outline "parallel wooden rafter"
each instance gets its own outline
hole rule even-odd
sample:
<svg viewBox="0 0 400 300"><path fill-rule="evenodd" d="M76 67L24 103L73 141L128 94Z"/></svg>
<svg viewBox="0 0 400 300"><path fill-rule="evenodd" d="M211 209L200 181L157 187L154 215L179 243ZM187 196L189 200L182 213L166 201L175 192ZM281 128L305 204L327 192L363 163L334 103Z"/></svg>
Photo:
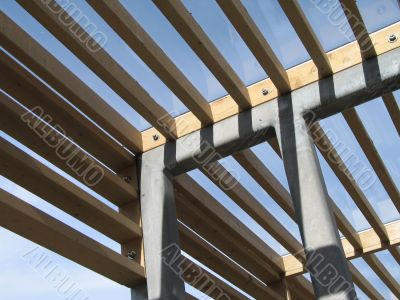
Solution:
<svg viewBox="0 0 400 300"><path fill-rule="evenodd" d="M29 109L39 107L54 120L51 124L60 126L66 133L66 134L83 148L101 161L115 171L118 171L134 163L134 156L106 134L97 126L91 122L65 101L56 93L51 90L41 81L5 53L1 51L0 56L0 65L3 72L8 75L0 77L0 87L7 93L23 105Z"/></svg>
<svg viewBox="0 0 400 300"><path fill-rule="evenodd" d="M4 14L0 12L0 41L6 52L0 53L0 66L9 76L0 79L0 106L1 110L0 129L76 179L85 182L65 161L34 132L45 134L49 142L65 139L64 133L74 140L60 147L67 154L68 146L81 148L76 157L78 166L92 154L104 173L101 183L89 187L119 207L117 212L5 139L0 137L0 173L11 180L121 244L122 256L0 189L0 225L124 285L132 287L145 281L142 233L135 157L125 147L136 154L141 153L245 110L357 64L368 58L384 53L399 46L398 42L387 43L387 34L400 33L400 22L371 35L367 34L365 24L354 0L340 0L357 41L326 54L299 4L293 0L279 0L281 6L310 55L312 60L286 71L242 3L232 0L217 0L220 7L270 77L247 88L180 0L152 0L158 8L230 94L209 104L173 62L117 0L88 0L94 9L189 109L189 113L175 119L167 113L104 48L91 52L86 45L96 43L55 0L44 1L38 0L26 1L16 0L22 6L154 127L141 133L137 130L59 61ZM284 297L289 298L288 288L298 290L293 299L314 298L310 282L303 278L305 259L301 244L240 183L224 192L292 254L282 257L272 249L189 176L185 174L174 179L179 227L183 250L243 291L256 298L283 299L274 286L285 286ZM316 123L312 131L323 156L373 228L358 233L334 202L330 199L339 230L343 233L342 245L347 259L362 257L395 295L400 298L400 286L373 253L387 249L400 264L400 221L383 224L321 127ZM289 192L250 149L232 155L294 221L295 213ZM396 207L400 212L400 194L355 110L342 113ZM202 272L233 299L247 299L244 295L216 276L184 257L180 268ZM218 186L234 178L219 162L206 165L202 172ZM370 299L384 299L350 261L349 266L354 281ZM382 97L396 128L400 133L400 112L392 93ZM38 116L25 109L39 104L66 132L58 132ZM132 260L125 258L130 249L138 250L138 257ZM204 293L207 287L200 282L188 282ZM35 124L34 130L21 120L22 114ZM269 142L280 157L279 146L276 139ZM149 138L161 134L158 139ZM19 62L32 71L27 71Z"/></svg>
<svg viewBox="0 0 400 300"><path fill-rule="evenodd" d="M17 1L22 6L57 38L70 50L89 67L123 99L130 105L150 123L160 131L167 138L176 138L175 120L155 101L145 89L141 87L137 81L131 77L127 71L120 65L102 48L97 51L92 51L87 47L87 43L96 44L95 40L89 36L87 32L77 23L73 19L57 2L52 0L50 4L37 0L31 1ZM80 33L80 37L70 30L71 25ZM63 21L59 17L60 12L67 22ZM51 4L52 9L48 9ZM85 41L88 37L88 42Z"/></svg>
<svg viewBox="0 0 400 300"><path fill-rule="evenodd" d="M88 183L83 178L81 171L90 166L92 162L96 165L100 167L104 175L99 183L89 187L110 201L119 206L134 201L138 198L138 192L133 185L129 184L95 160L88 160L89 155L81 149L80 151L75 144L67 140L55 148L48 145L37 133L39 133L44 136L46 133L46 140L51 140L55 141L65 139L62 135L48 126L47 123L40 119L34 114L24 108L10 98L2 92L0 92L0 105L2 113L0 120L0 129L62 170L84 184ZM29 124L34 125L32 130L21 118L24 114L29 120ZM78 173L74 171L76 165ZM62 158L67 156L67 160ZM58 155L62 152L63 156Z"/></svg>
<svg viewBox="0 0 400 300"><path fill-rule="evenodd" d="M130 124L109 105L105 100L101 98L82 81L51 54L2 12L0 12L0 40L3 47L16 58L74 105L106 131L134 152L141 152L143 148L142 143L141 133Z"/></svg>
<svg viewBox="0 0 400 300"><path fill-rule="evenodd" d="M370 163L381 182L387 193L397 209L400 213L400 193L387 168L367 131L362 122L355 108L352 108L347 110L342 113L345 119Z"/></svg>
<svg viewBox="0 0 400 300"><path fill-rule="evenodd" d="M91 0L89 3L119 35L136 53L172 91L201 122L205 125L213 124L213 118L210 106L206 100L162 50L151 38L139 24L118 1L114 0L110 1L106 0Z"/></svg>
<svg viewBox="0 0 400 300"><path fill-rule="evenodd" d="M352 276L352 278L354 282L370 299L375 300L383 300L385 299L376 289L358 270L350 261L349 263L349 269Z"/></svg>
<svg viewBox="0 0 400 300"><path fill-rule="evenodd" d="M315 144L320 150L320 152L330 167L365 217L380 237L383 242L388 241L388 238L385 226L379 218L375 211L349 170L325 133L322 127L318 123L314 123L311 131L313 135Z"/></svg>
<svg viewBox="0 0 400 300"><path fill-rule="evenodd" d="M185 205L189 206L187 202L192 202L198 211L206 212L209 216L213 216L214 221L218 224L217 228L225 228L236 239L235 243L239 245L242 244L246 244L247 246L245 250L253 254L253 258L262 259L264 267L265 266L269 265L268 272L275 279L279 278L278 274L282 273L284 270L278 254L261 240L261 239L233 216L224 206L220 204L188 175L179 175L175 180L178 192L186 197ZM178 204L178 211L180 208L180 204ZM187 222L183 221L188 226Z"/></svg>
<svg viewBox="0 0 400 300"><path fill-rule="evenodd" d="M294 0L278 0L281 6L296 32L318 69L321 77L327 76L333 72L332 67L328 57L324 50L307 18L302 10L298 1Z"/></svg>
<svg viewBox="0 0 400 300"><path fill-rule="evenodd" d="M221 252L210 244L201 238L184 224L180 223L179 226L180 236L180 240L183 250L191 256L229 281L250 295L258 299L268 296L272 298L278 299L274 292L264 284L252 275L247 272Z"/></svg>
<svg viewBox="0 0 400 300"><path fill-rule="evenodd" d="M378 276L386 285L397 298L400 298L400 285L381 262L375 254L370 254L372 255L368 255L364 256L364 259L373 270Z"/></svg>
<svg viewBox="0 0 400 300"><path fill-rule="evenodd" d="M259 29L249 14L244 6L240 1L230 0L217 0L217 2L223 11L247 45L259 63L268 75L280 93L285 93L291 90L289 80L286 71Z"/></svg>
<svg viewBox="0 0 400 300"><path fill-rule="evenodd" d="M209 38L180 0L152 0L155 4L175 28L182 37L210 70L237 104L242 108L250 108L252 105L247 89L242 81Z"/></svg>
<svg viewBox="0 0 400 300"><path fill-rule="evenodd" d="M145 277L143 267L123 256L117 253L52 217L30 205L1 189L0 190L0 226L12 231L30 240L94 271L116 282L126 286L132 287L145 281Z"/></svg>
<svg viewBox="0 0 400 300"><path fill-rule="evenodd" d="M400 112L399 107L392 93L388 94L386 94L382 95L383 100L389 114L396 129L399 136L400 136Z"/></svg>
<svg viewBox="0 0 400 300"><path fill-rule="evenodd" d="M250 150L246 150L235 154L233 156L241 165L258 183L276 202L293 220L296 220L294 208L289 192L285 188L273 174L268 169L254 153ZM361 249L361 246L357 238L356 231L343 215L332 199L331 200L332 208L340 231L357 247Z"/></svg>
<svg viewBox="0 0 400 300"><path fill-rule="evenodd" d="M191 272L196 274L200 274L202 280L187 280L187 283L202 292L207 293L211 297L217 299L218 297L225 298L228 296L230 299L241 300L245 300L248 298L244 295L210 272L199 266L199 265L187 258L182 256L180 267L187 272ZM221 297L224 293L227 296ZM280 299L278 298L270 298L273 299ZM183 278L186 279L186 277Z"/></svg>
<svg viewBox="0 0 400 300"><path fill-rule="evenodd" d="M142 235L140 227L132 221L104 204L88 193L84 191L65 178L30 156L3 138L0 138L0 174L28 190L97 230L120 243L128 241Z"/></svg>
<svg viewBox="0 0 400 300"><path fill-rule="evenodd" d="M397 262L400 266L400 247L393 247L389 249L389 251L393 257Z"/></svg>
<svg viewBox="0 0 400 300"><path fill-rule="evenodd" d="M380 237L377 234L374 229L369 229L359 233L359 237L361 241L362 245L362 251L359 251L353 247L346 237L342 239L342 243L346 257L350 260L359 257L363 257L376 252L388 249L395 249L400 243L400 221L396 221L385 225L385 228L388 233L389 237L389 241L385 243L381 241ZM305 272L304 266L292 255L288 255L283 257L286 273L287 276L294 276Z"/></svg>
<svg viewBox="0 0 400 300"><path fill-rule="evenodd" d="M358 43L355 41L344 46L326 53L334 74L362 62L363 60ZM313 60L311 60L287 70L291 88L293 91L320 79L317 67ZM247 88L252 105L255 106L277 98L278 92L270 78L268 78L252 85ZM377 55L379 55L396 48L400 46L400 39L392 44L387 41L389 35L392 34L400 35L400 22L399 22L382 29L370 35L372 41ZM217 122L236 114L241 110L231 96L231 95L227 95L210 103L211 108L214 118L214 122ZM191 111L176 118L178 137L184 136L192 132L200 129L202 125L193 114ZM158 146L166 143L166 139L162 137L156 141L152 140L152 136L159 133L156 129L152 128L143 131L143 152L148 151ZM264 88L270 91L266 96L261 93Z"/></svg>
<svg viewBox="0 0 400 300"><path fill-rule="evenodd" d="M218 162L214 162L201 169L201 170L213 183L220 187L229 186L225 183L231 182L235 182L235 186L228 188L221 188L225 193L262 227L269 233L286 249L291 253L298 253L301 259L305 260L305 256L301 253L302 247L301 243L295 238L276 220L274 216L269 213L267 209L258 201L254 197L240 182L236 182L232 175Z"/></svg>
<svg viewBox="0 0 400 300"><path fill-rule="evenodd" d="M363 58L367 59L371 57L376 56L376 52L374 46L360 12L358 8L355 0L340 0L341 5L355 37L359 45Z"/></svg>

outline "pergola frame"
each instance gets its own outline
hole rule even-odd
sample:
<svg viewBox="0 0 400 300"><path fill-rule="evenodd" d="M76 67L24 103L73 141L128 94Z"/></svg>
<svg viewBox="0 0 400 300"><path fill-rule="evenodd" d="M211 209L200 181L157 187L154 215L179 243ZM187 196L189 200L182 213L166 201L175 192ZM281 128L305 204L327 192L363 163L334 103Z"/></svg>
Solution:
<svg viewBox="0 0 400 300"><path fill-rule="evenodd" d="M284 69L242 4L234 0L216 1L270 77L249 87L245 86L197 23L179 0L154 0L155 4L230 94L209 104L118 1L93 0L88 2L183 102L190 109L189 113L174 119L104 50L90 52L59 17L59 12L67 13L53 1L21 1L20 4L95 72L105 82L155 127L141 133L121 118L109 105L1 12L0 38L7 53L1 52L0 63L8 75L1 82L0 103L3 113L0 123L2 130L86 185L79 173L72 169L43 141L61 141L67 132L75 142L60 144L60 151L68 152L68 147L75 143L86 149L75 154L73 164L82 167L87 159L86 151L96 157L94 161L106 165L101 183L90 188L119 206L119 213L113 210L4 139L0 143L0 174L29 190L121 244L120 255L0 189L1 225L121 284L132 287L132 299L182 299L191 297L184 291L184 281L214 298L244 299L243 295L219 278L180 254L180 248L234 285L255 298L288 299L355 299L354 282L372 299L384 299L347 259L362 256L395 295L400 297L400 286L372 253L387 249L400 264L400 223L383 224L349 172L328 159L323 149L329 148L340 164L340 158L317 121L337 113L342 113L396 208L400 211L399 192L355 110L355 106L381 96L398 131L400 127L400 113L391 93L400 87L400 50L397 42L388 42L388 35L400 33L399 22L368 36L366 42L356 35L358 40L326 54L296 1L279 1L282 7L313 60L288 70ZM292 254L282 258L185 173L198 168L219 187L235 178L217 161L229 155L233 156L299 226L303 243L299 243L240 183L223 191ZM314 143L373 228L358 234L327 193ZM290 194L248 148L267 140L283 160L290 188ZM51 130L43 117L16 102L12 98L27 106L37 104L46 108L66 131ZM341 1L343 8L357 17L361 23L356 23L346 14L354 32L360 24L366 29L354 1ZM64 102L60 95L68 100L121 143L116 142ZM200 275L205 281L189 279L182 271ZM49 85L44 84L14 60L17 59ZM310 271L313 285L300 276L305 271ZM338 228L345 237L340 241ZM134 153L136 157L124 149L121 144ZM52 188L44 188L43 181ZM107 151L99 150L98 143Z"/></svg>

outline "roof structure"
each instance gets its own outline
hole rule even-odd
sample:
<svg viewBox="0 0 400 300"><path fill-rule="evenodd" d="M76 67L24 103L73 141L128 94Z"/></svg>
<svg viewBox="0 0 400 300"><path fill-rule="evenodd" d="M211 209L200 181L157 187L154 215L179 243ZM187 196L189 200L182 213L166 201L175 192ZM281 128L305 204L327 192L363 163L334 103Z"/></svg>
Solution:
<svg viewBox="0 0 400 300"><path fill-rule="evenodd" d="M382 1L382 7L375 7L374 1L341 0L331 7L321 1L280 0L276 1L225 0L205 1L158 0L144 1L90 0L86 1L18 0L1 4L0 21L1 54L0 134L0 225L5 228L117 283L132 288L132 299L141 299L143 293L151 299L199 298L204 295L217 299L310 299L323 297L322 273L315 273L312 257L313 249L326 254L324 267L335 260L339 275L348 273L360 298L381 299L400 298L399 268L400 262L400 162L397 154L400 149L399 77L400 73L400 8L397 1ZM107 238L121 249L115 249L23 199L4 186L18 186L44 200ZM340 289L332 292L332 299L337 299ZM280 25L271 29L265 21ZM188 290L183 294L183 280ZM174 262L167 260L173 254Z"/></svg>

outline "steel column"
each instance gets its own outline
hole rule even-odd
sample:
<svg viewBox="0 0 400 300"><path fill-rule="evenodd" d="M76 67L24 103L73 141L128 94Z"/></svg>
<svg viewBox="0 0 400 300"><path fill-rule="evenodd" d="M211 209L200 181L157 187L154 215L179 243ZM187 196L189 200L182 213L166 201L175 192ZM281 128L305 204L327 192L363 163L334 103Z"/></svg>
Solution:
<svg viewBox="0 0 400 300"><path fill-rule="evenodd" d="M179 238L173 185L172 178L164 167L164 153L160 147L157 151L153 151L145 153L141 156L140 177L140 194L144 248L147 284L148 299L185 299L185 291L183 281L176 269L172 265L173 261L180 256ZM167 257L163 254L167 251Z"/></svg>
<svg viewBox="0 0 400 300"><path fill-rule="evenodd" d="M341 300L357 298L340 239L333 213L329 203L329 198L313 143L307 123L300 112L293 108L291 100L279 102L279 123L275 126L280 141L286 173L300 231L307 258L306 266L310 272L315 293L317 299Z"/></svg>

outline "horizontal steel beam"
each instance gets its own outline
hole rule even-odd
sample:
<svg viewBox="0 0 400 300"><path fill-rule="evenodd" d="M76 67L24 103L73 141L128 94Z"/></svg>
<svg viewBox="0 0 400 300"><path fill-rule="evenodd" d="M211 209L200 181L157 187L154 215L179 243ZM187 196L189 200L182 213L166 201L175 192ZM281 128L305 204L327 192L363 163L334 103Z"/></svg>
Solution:
<svg viewBox="0 0 400 300"><path fill-rule="evenodd" d="M264 141L275 134L273 129L277 123L279 114L288 109L296 116L312 111L317 118L324 118L373 99L385 93L398 89L400 85L400 49L397 48L340 72L270 101L192 133L152 150L164 156L164 162L166 167L172 174L177 175L199 167L206 163L211 162L245 149Z"/></svg>

